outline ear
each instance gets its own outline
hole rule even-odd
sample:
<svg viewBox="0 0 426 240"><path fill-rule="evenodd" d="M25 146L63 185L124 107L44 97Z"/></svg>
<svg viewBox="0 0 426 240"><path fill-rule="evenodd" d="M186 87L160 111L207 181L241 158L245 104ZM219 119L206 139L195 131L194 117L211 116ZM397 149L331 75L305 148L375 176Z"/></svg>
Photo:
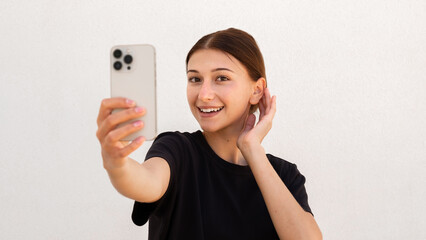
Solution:
<svg viewBox="0 0 426 240"><path fill-rule="evenodd" d="M253 92L250 98L250 104L254 105L258 103L263 96L264 92L265 87L266 89L266 81L264 77L260 78L253 84Z"/></svg>

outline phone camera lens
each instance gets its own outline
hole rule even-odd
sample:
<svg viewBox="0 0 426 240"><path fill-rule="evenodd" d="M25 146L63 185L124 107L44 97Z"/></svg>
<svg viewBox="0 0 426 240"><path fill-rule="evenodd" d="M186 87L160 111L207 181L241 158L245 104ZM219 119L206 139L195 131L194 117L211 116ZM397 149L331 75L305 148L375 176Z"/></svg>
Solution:
<svg viewBox="0 0 426 240"><path fill-rule="evenodd" d="M122 68L122 63L118 61L116 61L113 66L114 66L114 69L119 70Z"/></svg>
<svg viewBox="0 0 426 240"><path fill-rule="evenodd" d="M113 52L113 56L116 58L120 58L122 55L122 51L118 49L117 49Z"/></svg>
<svg viewBox="0 0 426 240"><path fill-rule="evenodd" d="M133 59L131 55L127 55L124 57L124 61L126 64L130 64L131 63Z"/></svg>

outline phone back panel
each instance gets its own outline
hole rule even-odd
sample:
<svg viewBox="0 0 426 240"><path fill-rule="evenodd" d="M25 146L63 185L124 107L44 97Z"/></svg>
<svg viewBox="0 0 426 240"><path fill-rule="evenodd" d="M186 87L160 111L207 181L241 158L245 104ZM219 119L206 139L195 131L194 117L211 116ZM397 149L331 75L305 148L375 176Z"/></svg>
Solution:
<svg viewBox="0 0 426 240"><path fill-rule="evenodd" d="M145 123L143 129L128 136L121 140L126 140L130 141L139 136L144 136L148 141L153 139L157 136L156 89L155 50L152 45L119 45L112 48L110 53L111 83L111 97L124 97L135 101L137 106L145 107L147 113L139 119ZM132 60L128 65L124 60L125 56L131 56ZM122 52L120 57L114 56L114 51L118 49ZM122 65L118 71L115 65L118 61ZM117 109L113 113L121 110L123 109ZM134 119L131 122L138 120Z"/></svg>

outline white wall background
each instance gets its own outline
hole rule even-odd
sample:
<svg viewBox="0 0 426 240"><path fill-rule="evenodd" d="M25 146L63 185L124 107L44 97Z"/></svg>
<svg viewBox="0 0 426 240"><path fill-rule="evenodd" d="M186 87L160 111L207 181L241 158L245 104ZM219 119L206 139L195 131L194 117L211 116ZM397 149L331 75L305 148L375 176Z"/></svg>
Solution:
<svg viewBox="0 0 426 240"><path fill-rule="evenodd" d="M101 100L109 96L109 49L116 44L151 43L157 47L159 126L160 132L172 130L191 131L199 128L187 106L185 93L186 81L184 60L188 50L202 35L233 26L248 31L256 38L264 55L270 88L278 97L278 109L273 128L264 143L268 151L297 164L302 173L307 177L307 188L311 206L325 239L426 239L426 186L426 1L369 0L345 1L141 1L0 1L0 119L0 239L147 239L147 227L134 226L130 218L133 202L118 194L111 185L101 162L100 147L95 136L97 111ZM142 161L151 143L147 143L132 156Z"/></svg>

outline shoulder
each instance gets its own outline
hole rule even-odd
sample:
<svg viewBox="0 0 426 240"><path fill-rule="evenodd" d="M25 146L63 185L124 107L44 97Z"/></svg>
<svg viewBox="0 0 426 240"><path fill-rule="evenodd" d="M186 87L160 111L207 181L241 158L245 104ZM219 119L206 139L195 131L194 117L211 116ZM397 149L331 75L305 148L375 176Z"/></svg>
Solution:
<svg viewBox="0 0 426 240"><path fill-rule="evenodd" d="M176 158L182 157L182 155L194 148L194 143L195 141L193 135L195 135L199 132L190 133L186 132L172 131L164 132L158 135L154 140L147 154L146 159L148 159L155 156L159 157L166 158L166 160Z"/></svg>
<svg viewBox="0 0 426 240"><path fill-rule="evenodd" d="M168 140L177 140L190 141L194 136L198 135L200 131L193 132L191 133L187 132L173 131L168 131L160 134L154 139L154 142L156 142L160 140L161 138L161 141Z"/></svg>
<svg viewBox="0 0 426 240"><path fill-rule="evenodd" d="M275 156L271 154L266 154L268 159L273 167L275 167L273 168L280 171L280 172L285 171L283 172L289 171L295 168L297 168L296 164L290 162L286 160L279 157ZM280 173L278 171L276 172Z"/></svg>
<svg viewBox="0 0 426 240"><path fill-rule="evenodd" d="M171 131L167 131L169 132L164 132L160 134L154 139L153 144L154 145L160 144L164 144L166 146L171 146L169 147L176 145L183 147L188 145L187 144L192 140L191 135L193 135L197 132L191 133L187 132Z"/></svg>
<svg viewBox="0 0 426 240"><path fill-rule="evenodd" d="M305 186L306 179L300 172L295 164L270 154L266 154L271 164L291 193L298 202L303 209L307 212L309 212L313 215L308 202L308 197Z"/></svg>
<svg viewBox="0 0 426 240"><path fill-rule="evenodd" d="M305 182L305 178L300 172L296 164L275 156L271 154L267 154L267 157L273 167L277 173L282 179L286 184L290 184L294 182L297 178L299 182L300 181Z"/></svg>
<svg viewBox="0 0 426 240"><path fill-rule="evenodd" d="M185 137L186 134L188 134L187 132L173 131L169 131L161 133L154 139L154 143L155 142L161 139L163 140L166 139L177 139Z"/></svg>

